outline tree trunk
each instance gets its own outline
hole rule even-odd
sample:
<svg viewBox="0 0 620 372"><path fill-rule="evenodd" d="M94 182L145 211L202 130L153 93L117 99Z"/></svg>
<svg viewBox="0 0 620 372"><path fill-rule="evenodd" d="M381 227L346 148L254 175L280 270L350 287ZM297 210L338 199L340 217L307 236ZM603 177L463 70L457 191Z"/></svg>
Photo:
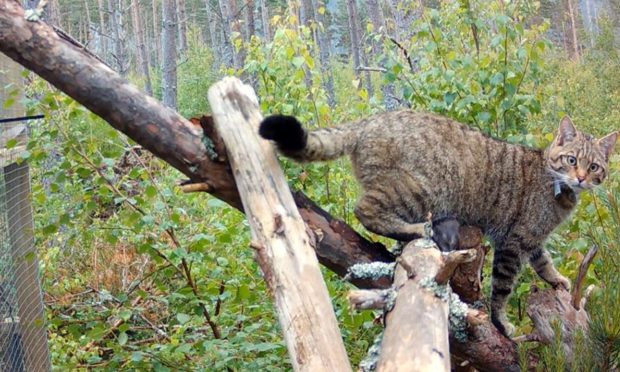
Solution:
<svg viewBox="0 0 620 372"><path fill-rule="evenodd" d="M355 73L356 77L361 80L360 66L362 66L362 62L367 63L366 57L364 53L361 38L361 33L359 17L356 0L347 0L348 17L351 41L351 50L353 57ZM369 95L372 95L373 89L370 77L370 73L366 71L366 77L365 82L367 91Z"/></svg>
<svg viewBox="0 0 620 372"><path fill-rule="evenodd" d="M145 81L145 92L152 97L153 94L150 76L149 68L148 55L146 49L144 31L141 12L139 4L139 0L132 0L131 10L137 49L138 63L141 74Z"/></svg>
<svg viewBox="0 0 620 372"><path fill-rule="evenodd" d="M152 61L154 62L152 66L156 69L160 68L160 62L162 59L161 55L162 51L161 44L160 33L163 29L163 25L160 23L159 16L160 13L157 6L158 2L157 0L152 0L152 20L153 34L153 38L155 49Z"/></svg>
<svg viewBox="0 0 620 372"><path fill-rule="evenodd" d="M177 17L179 50L182 55L187 49L187 18L186 5L185 0L177 0L177 12L178 16Z"/></svg>
<svg viewBox="0 0 620 372"><path fill-rule="evenodd" d="M219 62L221 59L222 49L220 45L218 36L221 31L217 26L219 22L218 19L218 14L215 13L214 9L211 5L211 0L205 0L206 14L208 24L209 28L210 44L211 49L214 55L215 60Z"/></svg>
<svg viewBox="0 0 620 372"><path fill-rule="evenodd" d="M232 14L229 0L219 0L220 9L222 18L222 36L221 44L223 47L224 64L229 67L236 66L234 56L235 52L232 43L232 29L231 25L232 21Z"/></svg>
<svg viewBox="0 0 620 372"><path fill-rule="evenodd" d="M579 62L580 58L579 41L578 42L577 31L576 21L577 15L577 9L573 7L572 0L566 0L567 3L569 16L571 33L572 55L575 61Z"/></svg>
<svg viewBox="0 0 620 372"><path fill-rule="evenodd" d="M60 6L58 0L49 0L46 6L47 22L52 25L62 28L61 21Z"/></svg>
<svg viewBox="0 0 620 372"><path fill-rule="evenodd" d="M257 98L252 89L235 78L226 78L210 88L208 96L216 127L228 149L229 159L252 232L253 248L267 284L275 298L278 315L294 370L299 371L351 371L350 366L327 289L310 242L310 237L296 207L272 145L258 136L258 127L262 118Z"/></svg>
<svg viewBox="0 0 620 372"><path fill-rule="evenodd" d="M358 19L356 1L354 0L347 0L347 4L348 20L350 36L351 43L350 47L354 65L355 75L359 78L360 74L358 69L361 65L360 49L361 47L357 25L358 23Z"/></svg>
<svg viewBox="0 0 620 372"><path fill-rule="evenodd" d="M329 106L333 108L336 104L334 85L334 79L330 64L331 44L324 15L318 10L323 7L326 11L325 4L320 0L316 0L313 7L314 17L319 26L317 30L318 35L317 38L319 51L319 55L321 67L321 77L323 82L323 86L327 94L328 102Z"/></svg>
<svg viewBox="0 0 620 372"><path fill-rule="evenodd" d="M91 39L90 32L92 22L90 13L89 4L87 0L84 0L83 4L85 11L85 37L82 41L85 45L89 45L88 44Z"/></svg>
<svg viewBox="0 0 620 372"><path fill-rule="evenodd" d="M126 31L124 25L123 13L124 5L124 0L108 0L108 6L111 19L111 28L113 33L114 51L114 65L121 76L126 76L129 66L126 43Z"/></svg>
<svg viewBox="0 0 620 372"><path fill-rule="evenodd" d="M231 27L231 31L237 34L244 42L244 35L242 27L242 23L238 6L237 0L228 0L229 4L228 3L229 16L227 17L230 21ZM242 47L239 51L233 46L232 52L233 64L236 69L240 69L243 68L245 61L245 53Z"/></svg>
<svg viewBox="0 0 620 372"><path fill-rule="evenodd" d="M369 17L373 26L373 33L379 33L382 35L386 35L388 31L384 13L381 5L378 0L368 0L367 3L368 7ZM388 111L393 111L398 107L399 103L394 97L395 88L393 83L384 83L382 86L383 101L385 106ZM374 39L372 43L372 50L375 58L382 54L382 44L384 40L384 36L379 39ZM385 64L385 59L380 63Z"/></svg>
<svg viewBox="0 0 620 372"><path fill-rule="evenodd" d="M245 40L250 41L252 36L256 34L255 9L255 0L247 0L246 7L247 20L246 23L246 30L245 34L246 34Z"/></svg>
<svg viewBox="0 0 620 372"><path fill-rule="evenodd" d="M162 7L162 46L163 52L162 75L163 103L170 108L176 109L177 105L177 65L176 29L177 29L175 17L176 13L175 5L177 0L163 0Z"/></svg>
<svg viewBox="0 0 620 372"><path fill-rule="evenodd" d="M271 40L271 36L269 20L270 20L269 13L267 5L267 0L259 0L260 4L261 14L261 19L263 32L263 36L265 40L265 41L270 42Z"/></svg>
<svg viewBox="0 0 620 372"><path fill-rule="evenodd" d="M312 2L312 0L301 0L300 16L300 20L301 24L309 27L313 21L314 19L314 12Z"/></svg>
<svg viewBox="0 0 620 372"><path fill-rule="evenodd" d="M100 56L109 62L110 61L106 58L108 55L108 38L106 26L105 21L103 0L97 0L97 4L99 21L99 26L100 48L98 51Z"/></svg>

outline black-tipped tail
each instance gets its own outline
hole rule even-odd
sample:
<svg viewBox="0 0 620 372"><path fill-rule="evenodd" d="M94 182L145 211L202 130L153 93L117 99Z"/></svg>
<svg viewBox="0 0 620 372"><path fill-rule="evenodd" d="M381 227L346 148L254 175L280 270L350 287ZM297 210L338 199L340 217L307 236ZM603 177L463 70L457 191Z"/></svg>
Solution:
<svg viewBox="0 0 620 372"><path fill-rule="evenodd" d="M266 139L275 141L279 149L286 153L301 151L306 147L307 141L307 133L303 128L300 122L295 117L283 115L273 115L264 119L259 128L259 134Z"/></svg>

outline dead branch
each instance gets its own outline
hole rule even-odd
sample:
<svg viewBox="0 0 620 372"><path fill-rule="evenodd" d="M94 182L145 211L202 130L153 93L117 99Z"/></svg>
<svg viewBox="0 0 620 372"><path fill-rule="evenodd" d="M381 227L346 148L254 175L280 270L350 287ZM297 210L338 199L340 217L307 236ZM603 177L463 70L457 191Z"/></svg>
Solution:
<svg viewBox="0 0 620 372"><path fill-rule="evenodd" d="M477 253L477 249L471 249L465 250L454 251L447 254L442 257L443 261L442 265L439 269L435 277L435 280L438 284L443 285L447 283L452 277L457 267L462 264L474 261L476 257Z"/></svg>
<svg viewBox="0 0 620 372"><path fill-rule="evenodd" d="M389 309L393 304L395 292L391 289L385 289L381 290L357 290L351 291L348 295L348 299L353 308L357 310L378 309Z"/></svg>
<svg viewBox="0 0 620 372"><path fill-rule="evenodd" d="M574 284L574 287L572 291L572 305L576 310L580 310L582 295L582 288L588 269L596 255L598 251L598 245L595 244L591 247L582 261L579 267L579 272Z"/></svg>

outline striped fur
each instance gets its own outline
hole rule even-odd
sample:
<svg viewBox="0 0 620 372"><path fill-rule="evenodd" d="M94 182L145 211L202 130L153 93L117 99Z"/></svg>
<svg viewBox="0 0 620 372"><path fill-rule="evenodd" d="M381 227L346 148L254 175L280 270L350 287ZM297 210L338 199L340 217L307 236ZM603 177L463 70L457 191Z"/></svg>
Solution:
<svg viewBox="0 0 620 372"><path fill-rule="evenodd" d="M553 286L568 288L570 284L554 267L549 255L543 248L544 240L570 213L576 205L579 191L593 188L604 180L608 171L608 161L618 135L614 133L599 140L577 130L568 117L562 120L557 137L549 149L541 150L499 141L450 119L433 114L401 111L382 114L340 127L309 132L301 131L307 140L302 148L292 151L285 144L289 142L298 143L300 139L265 137L274 140L287 156L302 161L326 160L349 154L357 177L364 190L355 211L357 217L368 230L385 236L406 241L417 237L413 224L423 222L430 211L436 217L456 216L462 224L480 226L493 242L495 247L493 267L492 320L503 333L511 335L513 328L506 318L505 307L524 260L528 260L539 276ZM260 128L266 132L278 132L278 121ZM554 184L561 180L560 193L556 195Z"/></svg>

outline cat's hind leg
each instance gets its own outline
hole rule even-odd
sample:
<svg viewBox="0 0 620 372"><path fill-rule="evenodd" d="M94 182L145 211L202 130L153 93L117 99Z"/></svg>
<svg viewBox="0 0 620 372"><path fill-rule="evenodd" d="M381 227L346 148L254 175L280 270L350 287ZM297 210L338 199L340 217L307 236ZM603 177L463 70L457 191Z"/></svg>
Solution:
<svg viewBox="0 0 620 372"><path fill-rule="evenodd" d="M520 253L521 249L519 244L513 241L508 241L505 245L496 247L494 254L492 277L491 316L492 323L505 335L509 337L514 333L515 328L508 320L506 313L506 306L521 268L522 264Z"/></svg>
<svg viewBox="0 0 620 372"><path fill-rule="evenodd" d="M394 196L378 190L367 190L359 201L355 209L355 215L366 228L375 233L401 241L409 241L420 238L424 236L424 220L422 214L404 203L398 203L393 200Z"/></svg>

